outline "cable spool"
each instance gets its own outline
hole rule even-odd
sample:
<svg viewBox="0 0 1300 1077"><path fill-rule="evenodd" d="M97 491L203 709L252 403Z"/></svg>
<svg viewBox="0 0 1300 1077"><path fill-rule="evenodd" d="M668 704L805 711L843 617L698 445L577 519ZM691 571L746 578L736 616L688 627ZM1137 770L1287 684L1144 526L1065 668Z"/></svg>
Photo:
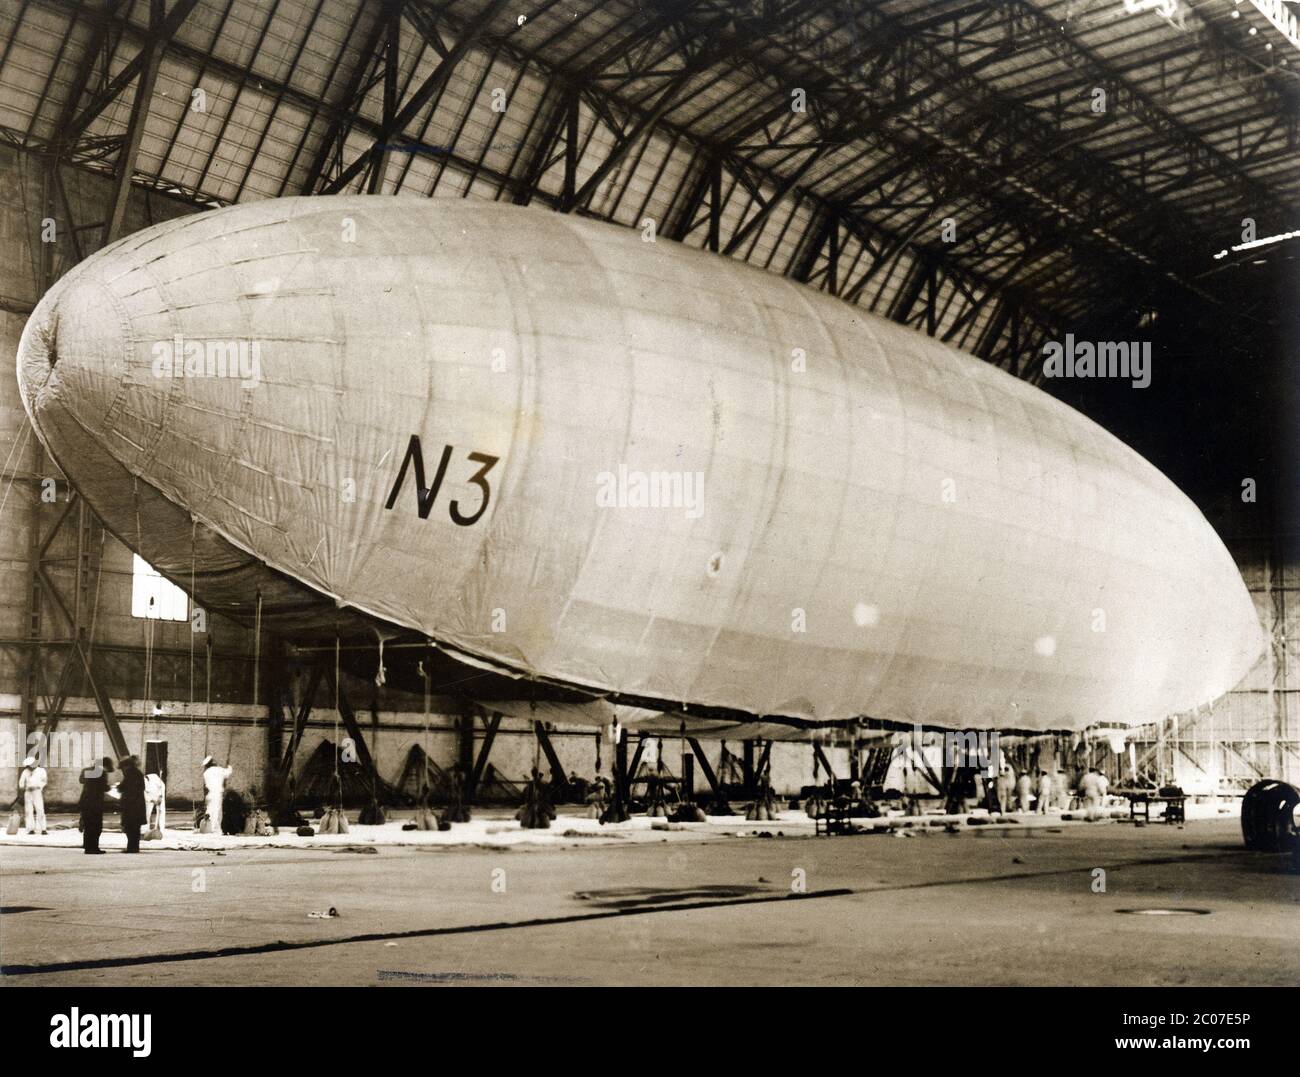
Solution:
<svg viewBox="0 0 1300 1077"><path fill-rule="evenodd" d="M1300 801L1300 790L1282 781L1269 779L1258 782L1248 790L1243 799L1241 811L1241 822L1244 842L1248 849L1274 853L1287 851L1298 845L1295 813Z"/></svg>

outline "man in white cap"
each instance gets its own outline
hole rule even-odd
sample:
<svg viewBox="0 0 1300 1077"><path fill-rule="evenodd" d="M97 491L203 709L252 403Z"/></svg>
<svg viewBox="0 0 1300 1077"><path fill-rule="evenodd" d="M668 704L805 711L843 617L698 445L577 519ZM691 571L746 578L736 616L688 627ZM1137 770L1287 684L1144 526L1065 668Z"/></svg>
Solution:
<svg viewBox="0 0 1300 1077"><path fill-rule="evenodd" d="M23 793L25 818L25 827L28 834L47 834L46 819L43 798L43 790L49 781L46 769L40 766L35 756L28 756L24 761L18 784Z"/></svg>
<svg viewBox="0 0 1300 1077"><path fill-rule="evenodd" d="M205 811L213 834L221 834L222 807L226 780L233 774L233 768L219 766L209 754L204 757L202 764L203 770L203 782L206 796Z"/></svg>

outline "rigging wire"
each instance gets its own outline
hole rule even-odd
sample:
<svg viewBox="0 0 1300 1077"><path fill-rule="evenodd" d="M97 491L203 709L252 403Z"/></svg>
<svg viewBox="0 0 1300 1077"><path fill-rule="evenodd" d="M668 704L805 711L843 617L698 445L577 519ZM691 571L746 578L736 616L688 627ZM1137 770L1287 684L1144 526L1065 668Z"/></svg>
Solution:
<svg viewBox="0 0 1300 1077"><path fill-rule="evenodd" d="M189 659L188 666L189 696L189 751L192 759L193 756L195 706L194 685L194 654L196 630L197 626L194 617L196 610L190 609ZM191 517L191 564L189 595L192 603L194 599L196 567L196 534L197 520ZM197 808L193 793L201 784L201 768L197 780L191 786L191 815Z"/></svg>
<svg viewBox="0 0 1300 1077"><path fill-rule="evenodd" d="M153 706L152 680L153 670L154 634L156 623L156 611L155 596L150 595L144 626L144 693L143 702L145 709L141 717L140 736L140 751L142 762L144 759L150 713ZM156 723L155 733L160 731L160 723Z"/></svg>
<svg viewBox="0 0 1300 1077"><path fill-rule="evenodd" d="M253 742L256 746L258 741L259 719L260 654L263 597L260 588L256 593L254 667L253 704L254 708L253 721Z"/></svg>
<svg viewBox="0 0 1300 1077"><path fill-rule="evenodd" d="M343 794L339 764L340 748L339 744L340 688L340 640L336 633L335 648L334 685L334 782L338 797L338 811L343 812Z"/></svg>

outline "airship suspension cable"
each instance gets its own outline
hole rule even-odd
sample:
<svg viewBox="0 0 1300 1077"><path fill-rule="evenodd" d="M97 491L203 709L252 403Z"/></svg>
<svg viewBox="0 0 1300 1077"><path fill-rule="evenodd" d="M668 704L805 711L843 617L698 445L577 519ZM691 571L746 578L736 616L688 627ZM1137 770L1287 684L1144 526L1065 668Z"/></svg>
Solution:
<svg viewBox="0 0 1300 1077"><path fill-rule="evenodd" d="M150 595L144 628L144 648L145 652L144 675L144 703L145 711L142 716L140 738L141 744L140 749L142 760L145 753L145 747L149 718L149 713L153 706L152 679L154 639L157 611L155 596Z"/></svg>
<svg viewBox="0 0 1300 1077"><path fill-rule="evenodd" d="M197 625L194 619L194 614L191 610L188 677L189 683L189 714L190 732L189 740L191 756L193 755L194 729L194 650ZM192 516L191 525L191 566L189 595L192 603L195 593L195 570L196 554L195 549L197 520ZM193 795L191 795L191 814L196 807ZM192 793L198 782L191 786Z"/></svg>
<svg viewBox="0 0 1300 1077"><path fill-rule="evenodd" d="M227 742L227 753L224 764L228 768L233 751L233 743L237 725L232 721L229 726ZM211 636L209 636L207 651L207 690L208 700L207 707L210 712L211 700Z"/></svg>
<svg viewBox="0 0 1300 1077"><path fill-rule="evenodd" d="M262 594L259 589L256 597L254 655L254 671L253 702L255 710L255 724L256 722L256 709L259 703L260 667L260 649L262 614Z"/></svg>
<svg viewBox="0 0 1300 1077"><path fill-rule="evenodd" d="M189 698L191 714L191 726L193 721L194 683L194 641L196 625L191 612L191 625L189 649ZM192 518L191 537L191 566L189 596L193 602L195 591L195 563L196 559L195 544L196 519Z"/></svg>
<svg viewBox="0 0 1300 1077"><path fill-rule="evenodd" d="M685 805L685 791L684 776L687 744L686 740L685 722L683 718L679 723L679 773L683 776L678 785L678 800Z"/></svg>
<svg viewBox="0 0 1300 1077"><path fill-rule="evenodd" d="M253 744L258 743L259 717L260 656L260 647L262 612L262 594L259 588L256 594L255 626L253 703L254 707L253 720ZM260 803L256 797L256 788L253 789L254 795L255 807Z"/></svg>
<svg viewBox="0 0 1300 1077"><path fill-rule="evenodd" d="M536 706L536 701L535 696L536 688L534 683L531 690L533 697L530 701L530 710L534 728L534 754L533 769L534 775L540 774L540 737L537 733Z"/></svg>
<svg viewBox="0 0 1300 1077"><path fill-rule="evenodd" d="M340 673L340 640L336 633L335 648L334 681L334 785L337 791L339 812L343 811L343 795L339 765L339 737Z"/></svg>
<svg viewBox="0 0 1300 1077"><path fill-rule="evenodd" d="M430 743L431 679L431 671L429 667L431 658L426 640L426 651L424 660L419 663L419 671L423 677L424 687L423 714L423 748L424 757L421 768L420 796L423 804L428 790L431 758L429 753Z"/></svg>
<svg viewBox="0 0 1300 1077"><path fill-rule="evenodd" d="M204 756L211 755L210 742L211 672L211 656L212 642L210 634L205 642L206 660L206 681L205 726Z"/></svg>

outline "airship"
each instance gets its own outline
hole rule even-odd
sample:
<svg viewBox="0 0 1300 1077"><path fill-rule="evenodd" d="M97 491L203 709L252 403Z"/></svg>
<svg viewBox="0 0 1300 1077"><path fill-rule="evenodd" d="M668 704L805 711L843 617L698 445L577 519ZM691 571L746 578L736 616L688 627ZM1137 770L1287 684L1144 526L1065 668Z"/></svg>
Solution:
<svg viewBox="0 0 1300 1077"><path fill-rule="evenodd" d="M1262 629L1231 555L1196 507L1153 466L1093 422L1035 387L952 347L805 286L728 258L576 216L470 200L333 195L235 205L146 228L90 256L60 279L29 318L16 361L23 402L38 438L108 529L204 606L306 646L335 647L358 668L407 686L436 673L436 689L476 699L544 699L604 722L611 708L725 727L804 730L851 723L1031 732L1150 722L1213 700L1241 679L1262 650Z"/></svg>

